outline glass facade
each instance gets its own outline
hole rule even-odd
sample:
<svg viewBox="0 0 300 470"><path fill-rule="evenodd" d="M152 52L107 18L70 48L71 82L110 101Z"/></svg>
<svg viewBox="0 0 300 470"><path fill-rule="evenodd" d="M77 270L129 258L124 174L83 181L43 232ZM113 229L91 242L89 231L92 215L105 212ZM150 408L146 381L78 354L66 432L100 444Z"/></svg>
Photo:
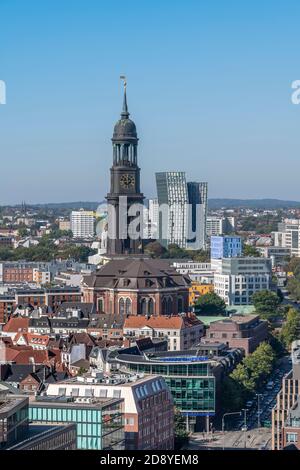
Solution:
<svg viewBox="0 0 300 470"><path fill-rule="evenodd" d="M191 412L200 415L211 414L215 414L215 378L210 369L210 364L205 362L180 364L154 363L146 363L148 364L138 363L127 363L127 367L131 372L144 373L156 375L162 375L171 391L176 406L182 412Z"/></svg>
<svg viewBox="0 0 300 470"><path fill-rule="evenodd" d="M49 403L40 405L37 403L29 406L29 419L34 422L57 423L71 423L73 422L77 424L77 449L102 450L110 450L108 449L120 450L124 448L124 430L123 415L121 407L123 401L120 401L99 407L93 406L80 406L80 404L58 405Z"/></svg>
<svg viewBox="0 0 300 470"><path fill-rule="evenodd" d="M6 411L0 414L0 449L4 449L8 446L22 439L27 435L29 422L28 417L28 403L26 399L22 401L24 403L14 405L12 401L12 407ZM7 408L9 408L9 400L7 403Z"/></svg>

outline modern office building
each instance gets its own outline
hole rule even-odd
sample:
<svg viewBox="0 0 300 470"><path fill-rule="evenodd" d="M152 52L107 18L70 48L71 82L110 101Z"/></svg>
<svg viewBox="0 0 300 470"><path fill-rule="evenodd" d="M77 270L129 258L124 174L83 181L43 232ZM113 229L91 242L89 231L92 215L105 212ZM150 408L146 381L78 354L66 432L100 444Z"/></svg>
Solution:
<svg viewBox="0 0 300 470"><path fill-rule="evenodd" d="M27 436L29 423L28 412L28 397L7 394L4 398L1 398L0 411L0 450L6 448L23 439Z"/></svg>
<svg viewBox="0 0 300 470"><path fill-rule="evenodd" d="M159 213L159 207L158 200L159 199L155 198L153 199L149 199L149 206L148 213L150 225L150 238L155 239L159 238L158 237L158 225L159 219L158 221Z"/></svg>
<svg viewBox="0 0 300 470"><path fill-rule="evenodd" d="M56 391L55 396L36 396L36 400L31 400L29 404L29 419L34 423L56 424L59 423L76 423L77 433L77 449L102 450L124 450L124 424L123 401L120 397L116 398L93 398L90 385L84 397L80 398L78 388L74 387L71 397L66 396L66 387L64 383L60 383Z"/></svg>
<svg viewBox="0 0 300 470"><path fill-rule="evenodd" d="M110 372L110 376L105 376L100 372L95 371L90 374L56 383L50 384L47 390L47 398L51 397L64 396L67 401L73 397L83 401L91 396L95 400L120 400L124 402L123 407L125 430L125 450L152 450L159 449L172 450L174 445L174 419L173 400L169 390L163 378L158 376L152 377L147 376L143 377L132 376ZM93 431L98 437L97 432L101 434L101 415L96 418L97 425ZM107 438L108 442L101 447L109 449L113 435L108 434ZM104 423L108 422L109 417L107 410L103 410ZM83 438L84 427L80 426L78 430ZM89 441L80 442L81 447L88 445ZM110 432L115 427L111 423ZM80 421L86 420L83 414ZM109 353L107 349L105 356Z"/></svg>
<svg viewBox="0 0 300 470"><path fill-rule="evenodd" d="M2 387L0 410L0 450L76 450L76 427L73 425L62 425L58 426L48 425L38 425L30 424L29 415L29 399L27 396L14 394L14 388L6 385Z"/></svg>
<svg viewBox="0 0 300 470"><path fill-rule="evenodd" d="M246 257L244 258L224 258L220 260L212 260L212 265L215 270L214 277L214 291L224 300L227 305L248 305L252 303L252 295L256 292L263 290L268 290L270 287L272 272L272 267L271 260L264 258Z"/></svg>
<svg viewBox="0 0 300 470"><path fill-rule="evenodd" d="M223 357L208 356L202 353L201 345L199 347L185 351L174 351L150 353L139 353L131 348L118 350L106 358L107 362L117 363L123 368L135 374L143 373L153 375L159 374L163 377L173 396L175 405L186 419L187 426L191 431L200 424L201 430L205 427L209 430L209 419L215 415L219 405L220 394L219 389L223 375L233 369L243 356L243 353L239 350L228 350Z"/></svg>
<svg viewBox="0 0 300 470"><path fill-rule="evenodd" d="M242 253L242 242L241 237L235 236L211 236L211 258L214 259L228 258L237 257L241 257Z"/></svg>
<svg viewBox="0 0 300 470"><path fill-rule="evenodd" d="M256 246L256 249L261 255L262 256L266 258L270 258L272 263L272 267L278 267L278 266L282 267L288 264L288 260L290 256L290 249L285 247L277 246L266 246L262 247Z"/></svg>
<svg viewBox="0 0 300 470"><path fill-rule="evenodd" d="M235 231L235 218L231 216L227 217L219 216L208 216L207 219L206 223L207 229L207 235L208 237L215 236L219 236L227 233L229 234Z"/></svg>
<svg viewBox="0 0 300 470"><path fill-rule="evenodd" d="M277 401L275 406L272 411L272 450L282 450L288 439L287 433L296 433L289 430L297 423L293 419L293 417L297 418L299 412L297 406L296 406L299 399L300 389L300 339L292 343L291 351L292 367L290 372L283 377L282 382L282 387L277 396ZM294 408L295 413L292 412Z"/></svg>
<svg viewBox="0 0 300 470"><path fill-rule="evenodd" d="M184 275L188 275L192 282L197 282L201 284L213 284L214 278L214 272L212 268L210 263L195 262L191 260L184 260L180 261L176 261L171 264L179 273Z"/></svg>
<svg viewBox="0 0 300 470"><path fill-rule="evenodd" d="M27 437L19 442L7 448L7 450L29 450L33 451L48 450L62 451L63 450L77 450L77 433L75 424L46 425L44 424L29 424Z"/></svg>
<svg viewBox="0 0 300 470"><path fill-rule="evenodd" d="M206 249L206 228L207 212L208 184L205 182L188 182L187 184L189 208L188 239L188 248L195 249Z"/></svg>
<svg viewBox="0 0 300 470"><path fill-rule="evenodd" d="M159 210L159 239L162 245L167 247L170 244L176 244L182 248L187 248L188 218L188 193L187 189L186 176L184 172L161 172L156 174L156 181Z"/></svg>
<svg viewBox="0 0 300 470"><path fill-rule="evenodd" d="M72 211L70 220L71 224L71 229L74 238L90 238L94 237L95 231L95 215L93 211L79 210L81 211Z"/></svg>
<svg viewBox="0 0 300 470"><path fill-rule="evenodd" d="M293 256L300 257L300 219L284 219L284 221L278 224L278 232L273 232L274 244L276 246L287 248L290 250L290 255Z"/></svg>

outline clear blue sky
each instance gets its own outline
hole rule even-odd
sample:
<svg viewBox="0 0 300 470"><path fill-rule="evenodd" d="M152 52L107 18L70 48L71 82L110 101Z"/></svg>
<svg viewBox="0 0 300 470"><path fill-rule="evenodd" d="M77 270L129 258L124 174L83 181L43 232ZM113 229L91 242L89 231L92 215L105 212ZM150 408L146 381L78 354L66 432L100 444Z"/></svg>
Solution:
<svg viewBox="0 0 300 470"><path fill-rule="evenodd" d="M52 202L82 200L102 200L108 189L108 174L112 159L111 142L112 130L121 110L122 90L119 75L125 73L128 78L128 101L132 119L136 122L140 140L139 161L142 171L142 188L147 198L155 195L155 171L184 170L190 180L209 181L209 197L276 198L300 200L299 177L300 106L291 104L291 82L300 78L300 3L296 1L273 1L127 0L0 0L0 78L7 84L7 104L0 107L0 204L26 202Z"/></svg>

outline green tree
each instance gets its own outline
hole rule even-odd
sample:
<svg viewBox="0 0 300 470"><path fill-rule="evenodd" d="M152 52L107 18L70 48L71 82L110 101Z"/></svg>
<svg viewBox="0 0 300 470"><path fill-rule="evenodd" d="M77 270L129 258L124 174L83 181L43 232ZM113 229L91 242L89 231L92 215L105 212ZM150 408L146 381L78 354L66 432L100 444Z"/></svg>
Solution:
<svg viewBox="0 0 300 470"><path fill-rule="evenodd" d="M158 241L153 241L155 242L149 242L145 247L144 251L150 255L151 257L158 258L162 257L163 255L167 253L167 249L161 245Z"/></svg>
<svg viewBox="0 0 300 470"><path fill-rule="evenodd" d="M285 269L288 272L292 272L294 276L296 278L300 276L300 258L298 257L292 257L289 262Z"/></svg>
<svg viewBox="0 0 300 470"><path fill-rule="evenodd" d="M189 440L189 434L186 428L186 422L185 418L180 412L177 408L175 408L174 413L174 421L175 443L175 449L177 450L181 449L183 445L187 444Z"/></svg>
<svg viewBox="0 0 300 470"><path fill-rule="evenodd" d="M269 375L271 374L273 367L276 355L269 343L263 342L256 349L253 353L245 358L243 362L249 372L251 377L254 381L256 386L260 382L264 382Z"/></svg>
<svg viewBox="0 0 300 470"><path fill-rule="evenodd" d="M222 385L221 404L222 409L224 412L241 410L243 406L244 400L245 391L241 383L236 380L230 376L226 376L223 381Z"/></svg>
<svg viewBox="0 0 300 470"><path fill-rule="evenodd" d="M291 298L296 301L299 301L300 299L300 281L298 278L294 277L292 278L290 278L287 283L287 289Z"/></svg>
<svg viewBox="0 0 300 470"><path fill-rule="evenodd" d="M242 397L244 400L248 398L249 394L253 393L255 389L255 381L253 377L251 375L251 370L247 368L243 360L243 362L239 364L238 365L230 375L230 376L233 380L237 382L241 388L242 392Z"/></svg>
<svg viewBox="0 0 300 470"><path fill-rule="evenodd" d="M255 393L255 391L260 389L270 375L274 367L276 358L276 352L268 342L262 342L253 353L244 358L242 362L236 367L225 382L225 396L223 401L226 410L233 411L241 409L241 405Z"/></svg>
<svg viewBox="0 0 300 470"><path fill-rule="evenodd" d="M283 343L286 348L289 349L293 341L299 339L300 335L300 317L299 313L296 309L292 308L290 308L287 314L286 322L284 324L282 328L280 336Z"/></svg>
<svg viewBox="0 0 300 470"><path fill-rule="evenodd" d="M199 297L195 305L195 311L197 314L208 315L220 315L225 314L226 310L226 305L223 299L214 292L210 292Z"/></svg>
<svg viewBox="0 0 300 470"><path fill-rule="evenodd" d="M253 294L252 299L256 312L263 318L268 319L277 315L278 315L278 308L281 302L281 301L277 294L273 292L267 290L263 290Z"/></svg>
<svg viewBox="0 0 300 470"><path fill-rule="evenodd" d="M243 244L243 252L244 256L251 257L260 257L260 253L259 252L256 248L257 247L252 246L248 244Z"/></svg>
<svg viewBox="0 0 300 470"><path fill-rule="evenodd" d="M27 236L28 234L28 230L25 226L21 226L23 227L18 228L18 235L22 238Z"/></svg>

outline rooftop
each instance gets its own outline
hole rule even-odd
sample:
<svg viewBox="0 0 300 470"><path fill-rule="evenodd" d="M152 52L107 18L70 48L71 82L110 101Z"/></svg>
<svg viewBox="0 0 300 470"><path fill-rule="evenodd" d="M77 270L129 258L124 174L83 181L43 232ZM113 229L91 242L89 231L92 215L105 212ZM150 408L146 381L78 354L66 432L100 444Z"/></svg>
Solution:
<svg viewBox="0 0 300 470"><path fill-rule="evenodd" d="M88 409L93 408L97 409L101 408L105 408L110 405L117 403L124 399L118 398L102 398L88 397L81 399L73 397L59 396L37 396L35 397L31 396L29 400L29 406L42 407L47 407L66 408L64 407L73 408L86 408Z"/></svg>

